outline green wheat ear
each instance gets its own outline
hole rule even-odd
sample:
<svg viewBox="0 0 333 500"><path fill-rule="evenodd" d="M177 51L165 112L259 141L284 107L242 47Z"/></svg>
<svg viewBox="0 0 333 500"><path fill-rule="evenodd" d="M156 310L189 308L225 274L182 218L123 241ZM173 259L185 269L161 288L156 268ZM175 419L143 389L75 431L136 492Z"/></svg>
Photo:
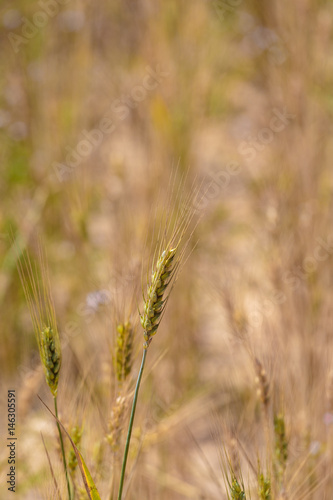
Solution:
<svg viewBox="0 0 333 500"><path fill-rule="evenodd" d="M46 381L53 396L55 409L55 415L58 419L57 399L57 395L59 376L61 364L61 349L59 335L56 320L55 309L52 296L49 276L44 248L40 239L38 242L38 256L37 260L32 262L27 252L21 253L20 249L16 248L18 256L18 269L31 317L38 346L41 361L44 369ZM65 454L61 431L58 420L57 422L61 449L68 493L68 500L72 499L71 489L69 479Z"/></svg>
<svg viewBox="0 0 333 500"><path fill-rule="evenodd" d="M120 383L126 380L131 371L132 367L132 359L133 341L134 331L130 321L125 321L127 322L118 324L117 328L116 347L115 351L116 372L117 378Z"/></svg>
<svg viewBox="0 0 333 500"><path fill-rule="evenodd" d="M234 500L246 500L246 497L243 485L240 485L236 477L234 476L233 476L231 481L230 488L231 499Z"/></svg>
<svg viewBox="0 0 333 500"><path fill-rule="evenodd" d="M164 298L166 290L172 279L173 274L176 268L174 264L174 259L176 254L177 248L171 248L171 249L163 251L157 262L155 270L152 275L151 281L147 291L147 298L145 299L144 314L139 317L144 330L144 349L148 348L153 337L156 333L159 325L161 316L164 310L168 298Z"/></svg>
<svg viewBox="0 0 333 500"><path fill-rule="evenodd" d="M280 413L280 414L274 416L274 424L275 444L274 457L275 473L280 484L282 484L284 475L286 468L288 456L288 443L286 435L284 415Z"/></svg>
<svg viewBox="0 0 333 500"><path fill-rule="evenodd" d="M258 478L258 491L259 499L262 500L270 500L272 499L271 492L271 482L269 477L265 477L263 473L259 471Z"/></svg>
<svg viewBox="0 0 333 500"><path fill-rule="evenodd" d="M59 337L55 335L51 327L46 327L41 333L40 340L41 344L40 348L41 358L45 371L46 381L53 395L56 396L58 386L59 374L61 363L61 352L60 348Z"/></svg>
<svg viewBox="0 0 333 500"><path fill-rule="evenodd" d="M72 428L71 435L72 439L74 443L77 447L80 445L83 431L82 427L76 426ZM73 449L71 449L69 453L68 466L72 475L74 475L77 468L78 463L77 458Z"/></svg>
<svg viewBox="0 0 333 500"><path fill-rule="evenodd" d="M182 261L187 244L196 226L195 223L190 235L186 237L187 242L183 241L193 220L194 214L194 208L191 204L192 193L189 198L185 196L185 203L183 203L183 191L184 185L182 182L177 189L175 208L168 206L171 212L165 211L166 216L161 225L154 253L153 261L157 263L153 267L151 278L147 278L147 294L143 293L144 309L143 314L140 314L140 321L144 331L144 338L142 360L136 383L126 441L123 459L118 495L118 500L122 500L122 495L126 469L127 460L131 437L139 390L146 359L148 348L159 327L165 308ZM154 258L158 255L157 262ZM173 182L177 179L175 176Z"/></svg>
<svg viewBox="0 0 333 500"><path fill-rule="evenodd" d="M50 389L53 396L56 396L57 392L61 362L61 351L59 335L57 327L55 311L51 290L48 270L46 262L45 252L39 240L38 251L38 256L36 261L32 261L27 252L23 253L18 260L18 270L28 305L33 325L42 364L44 369L46 381Z"/></svg>

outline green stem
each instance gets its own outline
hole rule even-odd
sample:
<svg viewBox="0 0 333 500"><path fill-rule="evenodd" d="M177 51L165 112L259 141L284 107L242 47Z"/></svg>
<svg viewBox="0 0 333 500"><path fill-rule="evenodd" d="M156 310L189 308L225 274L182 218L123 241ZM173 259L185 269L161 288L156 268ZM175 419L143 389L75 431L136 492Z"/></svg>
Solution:
<svg viewBox="0 0 333 500"><path fill-rule="evenodd" d="M59 434L61 447L63 461L66 478L67 483L68 495L69 500L71 500L71 491L66 461L64 447L62 435L59 423L57 421L57 426ZM56 414L57 420L58 418L57 400L57 396L54 396L55 416Z"/></svg>
<svg viewBox="0 0 333 500"><path fill-rule="evenodd" d="M146 358L147 353L147 349L143 349L143 355L139 373L138 376L135 389L132 407L127 436L127 438L124 453L120 482L118 496L118 500L122 500L122 494L124 481L128 454L131 437L132 430L134 419L138 394L142 376Z"/></svg>

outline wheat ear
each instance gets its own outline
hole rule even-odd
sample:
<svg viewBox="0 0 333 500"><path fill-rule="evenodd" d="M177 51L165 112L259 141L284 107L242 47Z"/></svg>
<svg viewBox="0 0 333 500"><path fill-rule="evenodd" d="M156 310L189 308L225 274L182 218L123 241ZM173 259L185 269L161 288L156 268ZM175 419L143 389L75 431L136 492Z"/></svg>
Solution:
<svg viewBox="0 0 333 500"><path fill-rule="evenodd" d="M288 455L288 443L286 435L284 415L280 413L274 416L274 424L275 444L274 455L275 461L274 461L276 477L278 481L280 489L283 489L284 477L285 472L287 463Z"/></svg>
<svg viewBox="0 0 333 500"><path fill-rule="evenodd" d="M259 499L262 500L271 500L272 496L271 495L271 484L270 477L265 477L263 473L259 468L258 477L258 491Z"/></svg>
<svg viewBox="0 0 333 500"><path fill-rule="evenodd" d="M256 376L257 394L261 400L261 404L263 413L263 423L267 449L267 456L270 457L269 460L271 460L271 455L272 448L270 426L270 386L266 371L263 366L261 362L255 357L255 368ZM270 462L269 469L271 469L271 464Z"/></svg>
<svg viewBox="0 0 333 500"><path fill-rule="evenodd" d="M177 188L176 197L177 201L176 205L161 225L158 238L159 243L156 245L154 255L158 257L156 263L153 267L151 278L148 282L147 287L147 295L143 293L144 307L144 311L142 315L140 313L140 319L144 332L143 355L134 393L133 401L125 447L118 496L118 500L122 500L122 495L128 454L138 395L147 354L148 349L155 334L156 334L162 318L182 260L186 247L186 243L181 250L180 246L188 230L194 215L193 207L191 205L191 195L182 202L183 198L183 189L184 185L182 181ZM176 177L173 178L173 186L175 186ZM192 234L188 236L187 243Z"/></svg>
<svg viewBox="0 0 333 500"><path fill-rule="evenodd" d="M140 316L141 323L144 329L144 333L143 354L140 368L135 390L126 443L125 448L118 496L118 500L121 500L128 453L131 436L135 413L139 389L146 359L147 351L153 337L156 333L162 317L169 295L165 296L166 289L170 285L178 266L179 262L175 262L175 258L177 247L174 247L162 252L157 262L156 267L152 275L151 283L148 285L147 298L145 299L144 314Z"/></svg>
<svg viewBox="0 0 333 500"><path fill-rule="evenodd" d="M132 368L132 357L133 343L134 331L130 321L125 321L127 322L118 324L117 329L116 345L115 352L115 356L116 372L117 378L120 384L126 380L130 373Z"/></svg>
<svg viewBox="0 0 333 500"><path fill-rule="evenodd" d="M144 330L144 342L143 346L146 350L152 341L152 337L156 334L160 321L163 312L166 304L167 299L164 299L166 290L172 279L172 276L176 268L174 265L174 260L177 248L171 248L171 249L163 251L157 263L155 271L153 272L150 285L148 286L147 297L145 301L144 314L139 317Z"/></svg>
<svg viewBox="0 0 333 500"><path fill-rule="evenodd" d="M61 359L61 353L59 345L53 331L52 327L46 327L41 334L41 351L42 361L45 368L46 381L53 395L56 396L57 392Z"/></svg>
<svg viewBox="0 0 333 500"><path fill-rule="evenodd" d="M55 413L58 419L57 396L58 384L61 365L61 349L54 304L51 292L50 281L44 248L40 240L38 241L38 257L37 262L32 263L28 253L21 254L20 249L16 249L18 256L18 269L31 317L38 346L39 352L45 375L45 378L53 397L54 401ZM69 500L71 500L71 491L62 435L60 427L57 421L57 426L58 430L67 485Z"/></svg>

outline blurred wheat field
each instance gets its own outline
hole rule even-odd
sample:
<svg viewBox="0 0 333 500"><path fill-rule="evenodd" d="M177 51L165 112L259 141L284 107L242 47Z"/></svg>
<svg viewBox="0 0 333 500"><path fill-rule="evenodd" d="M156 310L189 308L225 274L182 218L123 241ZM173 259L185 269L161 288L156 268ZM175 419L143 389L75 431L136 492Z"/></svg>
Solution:
<svg viewBox="0 0 333 500"><path fill-rule="evenodd" d="M330 2L229 0L91 2L80 0L3 1L0 7L0 159L0 222L1 384L0 499L13 498L8 490L7 391L16 390L16 497L24 500L68 498L56 423L37 397L53 407L18 271L17 247L38 259L38 236L44 243L62 351L58 390L58 416L81 452L103 500L116 499L132 399L144 340L138 309L143 312L142 288L151 277L151 265L162 222L168 216L173 223L182 201L189 200L197 220L158 332L149 349L136 411L123 495L127 499L203 499L329 500L333 498L333 325L332 116L331 82L333 75L332 29L333 6ZM63 438L74 499L87 499L75 455L68 440ZM61 493L56 491L47 453Z"/></svg>

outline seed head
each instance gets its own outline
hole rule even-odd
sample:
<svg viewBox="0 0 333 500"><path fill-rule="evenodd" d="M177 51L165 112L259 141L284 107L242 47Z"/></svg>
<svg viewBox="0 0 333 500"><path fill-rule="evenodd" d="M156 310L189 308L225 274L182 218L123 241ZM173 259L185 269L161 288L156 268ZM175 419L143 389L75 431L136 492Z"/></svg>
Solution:
<svg viewBox="0 0 333 500"><path fill-rule="evenodd" d="M286 437L284 416L281 414L279 414L274 416L275 451L275 464L274 462L276 475L279 481L281 482L285 471L288 457L288 442Z"/></svg>
<svg viewBox="0 0 333 500"><path fill-rule="evenodd" d="M81 441L83 430L83 429L78 426L76 426L72 428L71 435L73 441L76 446L79 446ZM68 465L72 475L74 474L78 464L77 458L73 449L71 449L69 453Z"/></svg>
<svg viewBox="0 0 333 500"><path fill-rule="evenodd" d="M152 274L151 281L147 289L147 298L145 299L144 312L140 317L141 324L144 329L144 349L148 349L153 336L156 334L168 297L165 297L165 293L171 281L176 268L174 260L176 254L177 248L171 248L168 250L163 251L157 262L155 270Z"/></svg>
<svg viewBox="0 0 333 500"><path fill-rule="evenodd" d="M258 478L258 491L259 499L262 500L271 500L271 482L269 477L265 477L263 473L259 471Z"/></svg>
<svg viewBox="0 0 333 500"><path fill-rule="evenodd" d="M230 491L231 497L232 500L246 500L246 497L243 485L240 485L236 477L234 475L231 479Z"/></svg>
<svg viewBox="0 0 333 500"><path fill-rule="evenodd" d="M41 358L44 368L46 380L54 397L57 393L60 367L61 363L61 353L60 349L59 340L54 334L52 327L45 327L41 333L40 340L41 343L40 348L40 352Z"/></svg>
<svg viewBox="0 0 333 500"><path fill-rule="evenodd" d="M61 350L53 300L51 293L50 281L48 271L44 249L40 241L39 241L37 261L32 262L27 252L20 255L18 261L18 269L31 317L41 359L45 373L46 381L49 386L53 396L55 397L57 393L58 384L61 361Z"/></svg>
<svg viewBox="0 0 333 500"><path fill-rule="evenodd" d="M113 452L117 452L119 448L123 427L123 422L127 406L127 402L126 398L122 396L118 396L112 409L110 422L109 423L109 432L106 437L109 444Z"/></svg>
<svg viewBox="0 0 333 500"><path fill-rule="evenodd" d="M116 350L116 370L117 378L119 382L123 382L127 378L131 371L132 365L132 358L133 336L133 329L131 324L128 320L125 324L119 324L117 327Z"/></svg>
<svg viewBox="0 0 333 500"><path fill-rule="evenodd" d="M154 219L153 238L150 243L152 248L154 248L152 260L152 271L147 274L146 283L143 288L147 287L146 291L143 291L144 309L140 317L141 323L144 330L144 349L148 348L157 331L165 310L166 305L175 281L188 244L200 218L196 213L194 202L198 193L198 188L195 181L189 190L187 186L187 172L184 172L179 179L177 170L171 177L169 186L170 190L167 194L166 203L162 205L156 210Z"/></svg>
<svg viewBox="0 0 333 500"><path fill-rule="evenodd" d="M259 360L255 358L255 366L256 376L257 390L258 396L259 396L264 407L268 407L270 397L269 393L270 389L268 381L266 372L263 366Z"/></svg>

